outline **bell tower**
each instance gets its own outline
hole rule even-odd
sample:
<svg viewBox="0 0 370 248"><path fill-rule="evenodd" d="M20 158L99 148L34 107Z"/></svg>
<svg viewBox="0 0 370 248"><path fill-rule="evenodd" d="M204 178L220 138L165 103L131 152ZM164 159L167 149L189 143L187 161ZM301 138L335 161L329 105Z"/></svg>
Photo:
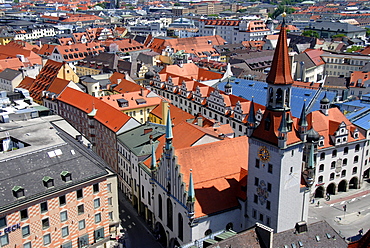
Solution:
<svg viewBox="0 0 370 248"><path fill-rule="evenodd" d="M291 88L294 81L293 80L291 74L290 64L288 52L287 39L285 20L284 17L281 27L280 33L277 44L272 63L270 72L266 80L268 87L266 105L267 108L274 111L286 111L290 110L291 106Z"/></svg>

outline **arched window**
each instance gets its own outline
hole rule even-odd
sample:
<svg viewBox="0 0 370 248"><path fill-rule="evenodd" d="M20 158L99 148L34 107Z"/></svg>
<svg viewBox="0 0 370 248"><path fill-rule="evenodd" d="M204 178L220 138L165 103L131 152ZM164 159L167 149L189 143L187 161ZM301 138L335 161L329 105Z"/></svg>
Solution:
<svg viewBox="0 0 370 248"><path fill-rule="evenodd" d="M352 171L352 174L356 174L357 172L357 167L354 167Z"/></svg>
<svg viewBox="0 0 370 248"><path fill-rule="evenodd" d="M273 101L273 90L271 87L269 90L269 102L272 103Z"/></svg>
<svg viewBox="0 0 370 248"><path fill-rule="evenodd" d="M341 174L341 177L345 177L346 175L346 170L343 170Z"/></svg>
<svg viewBox="0 0 370 248"><path fill-rule="evenodd" d="M158 215L161 220L162 218L162 210L163 212L162 205L162 199L161 195L158 195Z"/></svg>
<svg viewBox="0 0 370 248"><path fill-rule="evenodd" d="M357 156L355 156L354 159L354 163L358 163L358 161L359 157Z"/></svg>
<svg viewBox="0 0 370 248"><path fill-rule="evenodd" d="M335 174L336 173L331 173L330 176L330 180L334 180Z"/></svg>
<svg viewBox="0 0 370 248"><path fill-rule="evenodd" d="M320 155L320 160L324 160L325 158L325 153L323 151Z"/></svg>
<svg viewBox="0 0 370 248"><path fill-rule="evenodd" d="M319 168L319 172L323 172L324 170L324 164L320 164Z"/></svg>
<svg viewBox="0 0 370 248"><path fill-rule="evenodd" d="M323 181L323 176L319 176L318 181L318 183L322 183Z"/></svg>
<svg viewBox="0 0 370 248"><path fill-rule="evenodd" d="M355 152L358 152L360 148L360 145L358 143L355 147Z"/></svg>
<svg viewBox="0 0 370 248"><path fill-rule="evenodd" d="M334 161L332 162L331 163L331 169L334 169L336 166L336 162Z"/></svg>
<svg viewBox="0 0 370 248"><path fill-rule="evenodd" d="M280 105L282 105L283 95L282 89L280 88L278 88L276 92L276 103Z"/></svg>
<svg viewBox="0 0 370 248"><path fill-rule="evenodd" d="M348 159L346 158L344 159L343 160L343 166L346 166L348 162Z"/></svg>
<svg viewBox="0 0 370 248"><path fill-rule="evenodd" d="M333 158L337 156L337 150L333 150L332 152L332 156Z"/></svg>
<svg viewBox="0 0 370 248"><path fill-rule="evenodd" d="M171 230L173 230L173 210L172 203L169 197L167 200L167 227Z"/></svg>
<svg viewBox="0 0 370 248"><path fill-rule="evenodd" d="M178 217L178 237L182 242L183 240L183 218L181 214L179 212Z"/></svg>

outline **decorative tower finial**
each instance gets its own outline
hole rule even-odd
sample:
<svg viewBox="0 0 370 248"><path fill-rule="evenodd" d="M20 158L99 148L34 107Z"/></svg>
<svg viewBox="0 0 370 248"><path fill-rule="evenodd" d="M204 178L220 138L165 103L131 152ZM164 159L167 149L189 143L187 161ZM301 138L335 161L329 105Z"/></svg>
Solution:
<svg viewBox="0 0 370 248"><path fill-rule="evenodd" d="M194 185L192 173L192 169L190 169L189 182L188 188L188 192L187 203L186 203L188 210L188 214L191 221L191 223L194 216L194 204L196 200L195 195Z"/></svg>
<svg viewBox="0 0 370 248"><path fill-rule="evenodd" d="M256 122L254 106L254 100L252 95L252 99L251 103L247 120L247 136L250 137L252 135L253 131L254 130L256 126Z"/></svg>
<svg viewBox="0 0 370 248"><path fill-rule="evenodd" d="M278 137L278 144L279 148L283 148L283 150L286 146L287 136L287 134L289 131L286 118L286 112L285 109L282 115L280 125L278 129L279 132Z"/></svg>
<svg viewBox="0 0 370 248"><path fill-rule="evenodd" d="M299 131L301 140L304 141L306 140L306 135L308 124L306 114L306 100L305 98L304 103L301 112L300 118L298 123L299 127Z"/></svg>
<svg viewBox="0 0 370 248"><path fill-rule="evenodd" d="M172 122L170 114L170 109L168 109L167 119L166 124L166 133L165 135L166 143L165 147L168 151L172 145L173 134L172 131Z"/></svg>
<svg viewBox="0 0 370 248"><path fill-rule="evenodd" d="M329 113L330 100L327 97L327 93L325 92L324 98L320 100L320 108L321 112L325 114L327 116Z"/></svg>
<svg viewBox="0 0 370 248"><path fill-rule="evenodd" d="M152 145L151 164L151 169L152 171L156 169L156 158L155 149L155 145L153 141Z"/></svg>

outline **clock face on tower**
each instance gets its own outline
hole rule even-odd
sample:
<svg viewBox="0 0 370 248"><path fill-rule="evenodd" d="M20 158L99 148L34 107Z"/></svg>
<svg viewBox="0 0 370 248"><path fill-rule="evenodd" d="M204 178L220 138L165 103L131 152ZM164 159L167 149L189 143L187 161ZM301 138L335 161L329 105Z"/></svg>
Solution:
<svg viewBox="0 0 370 248"><path fill-rule="evenodd" d="M269 160L270 159L270 155L268 150L265 146L261 146L263 147L260 147L258 154L259 158L264 162Z"/></svg>

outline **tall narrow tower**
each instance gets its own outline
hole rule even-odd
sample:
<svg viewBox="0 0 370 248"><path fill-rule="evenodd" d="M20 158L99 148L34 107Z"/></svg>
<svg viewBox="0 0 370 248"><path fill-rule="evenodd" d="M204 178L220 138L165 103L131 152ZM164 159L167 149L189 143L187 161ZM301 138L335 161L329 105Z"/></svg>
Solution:
<svg viewBox="0 0 370 248"><path fill-rule="evenodd" d="M266 80L268 87L266 94L266 109L259 125L248 134L249 138L249 159L247 197L247 222L250 227L257 222L262 223L274 229L275 232L279 232L289 229L294 228L296 223L300 222L307 219L306 205L308 205L308 197L306 198L301 184L303 145L298 128L290 111L291 107L291 89L293 81L291 74L288 52L286 29L285 20L283 20L277 45L274 55L270 72Z"/></svg>

